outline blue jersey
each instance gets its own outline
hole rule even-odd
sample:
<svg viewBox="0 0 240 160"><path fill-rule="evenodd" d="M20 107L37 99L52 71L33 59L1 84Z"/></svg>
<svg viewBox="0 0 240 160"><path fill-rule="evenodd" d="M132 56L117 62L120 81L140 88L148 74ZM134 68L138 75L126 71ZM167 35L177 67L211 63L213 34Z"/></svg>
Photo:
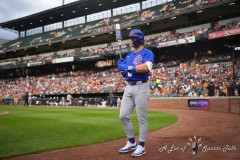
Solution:
<svg viewBox="0 0 240 160"><path fill-rule="evenodd" d="M126 65L131 66L135 66L143 64L148 61L153 63L154 61L154 55L152 51L148 49L144 48L143 49L136 53L132 52L126 55L125 59L126 63ZM147 81L150 74L148 72L144 73L137 73L135 70L133 73L132 71L132 76L129 76L129 73L126 74L126 80L129 81Z"/></svg>

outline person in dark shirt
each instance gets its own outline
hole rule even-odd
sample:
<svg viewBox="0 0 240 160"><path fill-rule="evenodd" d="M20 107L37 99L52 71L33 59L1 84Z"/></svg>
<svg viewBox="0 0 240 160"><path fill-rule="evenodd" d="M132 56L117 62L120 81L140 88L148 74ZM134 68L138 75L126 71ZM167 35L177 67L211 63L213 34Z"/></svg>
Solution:
<svg viewBox="0 0 240 160"><path fill-rule="evenodd" d="M208 96L214 96L215 87L213 83L214 82L210 82L207 88L208 90Z"/></svg>
<svg viewBox="0 0 240 160"><path fill-rule="evenodd" d="M230 96L234 96L234 91L235 87L233 83L230 83L229 87L228 88L228 95Z"/></svg>
<svg viewBox="0 0 240 160"><path fill-rule="evenodd" d="M24 106L28 106L29 104L29 96L28 91L27 91L24 98L25 100Z"/></svg>

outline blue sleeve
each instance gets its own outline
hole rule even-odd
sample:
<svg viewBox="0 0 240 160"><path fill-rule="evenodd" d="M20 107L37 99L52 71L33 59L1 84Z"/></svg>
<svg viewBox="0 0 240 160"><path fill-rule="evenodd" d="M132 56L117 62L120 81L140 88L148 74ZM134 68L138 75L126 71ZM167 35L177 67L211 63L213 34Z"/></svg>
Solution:
<svg viewBox="0 0 240 160"><path fill-rule="evenodd" d="M153 63L154 63L154 55L152 51L147 49L146 50L144 56L143 63L147 62L145 61L149 61Z"/></svg>

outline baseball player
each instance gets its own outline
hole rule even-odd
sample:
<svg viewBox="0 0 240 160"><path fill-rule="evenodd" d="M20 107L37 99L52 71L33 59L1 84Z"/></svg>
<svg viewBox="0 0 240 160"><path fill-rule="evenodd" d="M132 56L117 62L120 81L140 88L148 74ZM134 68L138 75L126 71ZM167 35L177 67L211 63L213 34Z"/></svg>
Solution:
<svg viewBox="0 0 240 160"><path fill-rule="evenodd" d="M120 153L125 153L131 150L136 150L132 154L132 156L137 156L137 157L141 156L146 153L144 145L146 138L148 130L147 112L147 108L148 100L150 94L150 90L149 85L147 81L151 71L154 60L154 56L153 52L145 48L144 47L144 34L139 30L135 29L130 32L129 36L131 40L130 41L130 46L134 48L134 51L126 55L125 59L121 58L118 61L118 70L126 74L121 74L126 78L127 84L125 88L120 110L120 119L127 136L128 140L126 145L119 150ZM139 143L137 144L134 137L133 126L130 117L134 107L136 107L136 111L140 127L139 134Z"/></svg>

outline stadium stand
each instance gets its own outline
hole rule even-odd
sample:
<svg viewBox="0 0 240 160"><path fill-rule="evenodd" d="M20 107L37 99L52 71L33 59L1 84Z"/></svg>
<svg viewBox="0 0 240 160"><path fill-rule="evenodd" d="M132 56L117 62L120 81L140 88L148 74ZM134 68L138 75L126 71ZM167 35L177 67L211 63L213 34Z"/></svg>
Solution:
<svg viewBox="0 0 240 160"><path fill-rule="evenodd" d="M116 23L120 23L123 28L137 24L140 22L148 22L147 19L152 21L160 19L165 18L171 15L171 16L180 14L188 12L195 9L214 4L215 3L220 2L220 0L210 1L204 1L192 0L190 1L175 1L164 4L140 11L136 11L135 13L131 13L124 15L113 17L106 19L94 21L79 25L53 31L45 32L40 35L34 35L18 39L14 41L9 42L0 47L0 50L4 49L6 50L10 49L15 50L26 47L31 46L39 45L43 45L47 43L51 43L69 39L75 38L80 36L81 37L113 31Z"/></svg>
<svg viewBox="0 0 240 160"><path fill-rule="evenodd" d="M149 80L151 91L151 97L188 97L193 90L199 97L207 97L209 92L208 85L215 85L214 96L240 96L240 56L236 50L236 54L229 46L233 44L239 46L239 22L240 18L239 11L233 14L223 13L220 16L226 19L219 19L219 13L211 14L211 10L218 10L224 8L229 5L229 2L236 2L238 1L220 0L181 0L179 1L170 1L159 5L125 14L121 14L107 18L92 21L64 28L20 38L0 45L0 88L0 104L9 104L13 102L13 95L18 94L22 99L26 91L30 92L31 103L37 105L66 105L66 95L70 93L74 98L72 105L97 105L106 101L106 104L112 106L114 98L121 97L123 91L126 83L117 70L116 66L116 62L119 52L117 44L115 41L113 32L115 28L115 24L120 23L122 27L124 38L129 33L129 27L142 29L146 34L145 39L146 47L151 48L155 54L156 60L152 74ZM131 51L128 39L123 39L122 44L122 51L123 55ZM234 34L232 33L215 36L216 32L226 32L234 30ZM230 9L238 11L239 6L237 5ZM0 25L12 25L10 21ZM199 10L207 13L201 14L195 12ZM171 17L176 16L176 21ZM92 36L100 37L94 39Z"/></svg>

